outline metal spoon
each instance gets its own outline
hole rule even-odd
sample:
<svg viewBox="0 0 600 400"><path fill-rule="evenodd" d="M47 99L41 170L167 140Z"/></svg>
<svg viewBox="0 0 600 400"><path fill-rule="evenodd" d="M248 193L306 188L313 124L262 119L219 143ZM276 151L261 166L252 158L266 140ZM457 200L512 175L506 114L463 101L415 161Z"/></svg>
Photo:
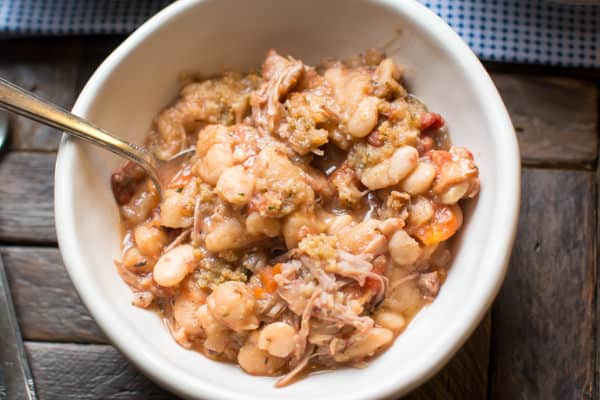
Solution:
<svg viewBox="0 0 600 400"><path fill-rule="evenodd" d="M8 140L8 115L9 114L4 111L0 110L0 151L1 151Z"/></svg>
<svg viewBox="0 0 600 400"><path fill-rule="evenodd" d="M36 391L33 378L26 355L19 326L16 316L4 265L0 256L0 399L7 400L33 400L37 399Z"/></svg>
<svg viewBox="0 0 600 400"><path fill-rule="evenodd" d="M165 163L177 160L193 152L193 148L187 149L175 155L168 160L164 161L158 159L150 152L143 148L120 139L95 126L86 120L71 113L54 104L39 98L22 88L0 78L0 107L41 123L64 131L67 133L90 142L106 149L141 166L153 182L163 199L163 192L158 173L158 168Z"/></svg>

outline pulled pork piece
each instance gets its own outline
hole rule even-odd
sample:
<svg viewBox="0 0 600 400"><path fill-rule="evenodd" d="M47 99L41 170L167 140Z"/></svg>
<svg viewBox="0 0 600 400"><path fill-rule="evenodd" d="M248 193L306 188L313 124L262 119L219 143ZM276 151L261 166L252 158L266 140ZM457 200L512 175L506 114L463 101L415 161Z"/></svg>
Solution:
<svg viewBox="0 0 600 400"><path fill-rule="evenodd" d="M341 167L336 170L330 177L329 179L337 191L339 199L345 206L352 207L356 206L360 201L360 199L367 193L359 188L361 184L354 170L350 168L347 162L344 162Z"/></svg>
<svg viewBox="0 0 600 400"><path fill-rule="evenodd" d="M277 132L280 124L285 115L285 109L280 101L298 82L303 72L304 66L302 62L291 58L287 58L280 56L275 50L270 50L267 55L262 67L262 74L265 81L258 91L254 92L251 98L252 112L252 116L257 127L270 133Z"/></svg>
<svg viewBox="0 0 600 400"><path fill-rule="evenodd" d="M333 272L341 276L350 278L356 281L361 287L364 286L366 280L371 274L374 265L363 257L357 256L342 250L337 250L338 260L332 267L328 268L328 272Z"/></svg>
<svg viewBox="0 0 600 400"><path fill-rule="evenodd" d="M252 98L252 113L256 126L265 132L274 133L287 142L295 152L302 155L312 152L319 154L323 153L318 148L328 142L330 131L336 127L339 119L337 105L333 99L333 95L328 83L311 68L305 66L299 61L283 57L272 50L268 54L262 69L265 82Z"/></svg>
<svg viewBox="0 0 600 400"><path fill-rule="evenodd" d="M434 272L423 273L418 276L417 281L417 285L423 294L426 299L432 300L436 297L439 292L440 287L441 283L439 271L432 271Z"/></svg>
<svg viewBox="0 0 600 400"><path fill-rule="evenodd" d="M113 194L118 205L122 205L127 204L138 190L140 185L146 177L145 171L137 164L130 161L125 161L111 176L111 186Z"/></svg>

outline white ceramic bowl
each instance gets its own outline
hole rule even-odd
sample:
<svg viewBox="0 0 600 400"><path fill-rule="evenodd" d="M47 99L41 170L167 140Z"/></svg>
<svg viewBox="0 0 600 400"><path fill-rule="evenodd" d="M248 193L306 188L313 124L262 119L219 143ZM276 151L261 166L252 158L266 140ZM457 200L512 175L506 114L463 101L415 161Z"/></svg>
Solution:
<svg viewBox="0 0 600 400"><path fill-rule="evenodd" d="M75 104L74 112L131 141L141 143L154 115L177 96L177 75L184 70L208 75L221 72L224 67L242 71L257 67L270 47L313 64L327 57L343 57L388 44L388 54L405 67L407 85L434 110L446 117L454 144L470 147L480 168L482 190L477 201L470 204L451 271L436 301L423 309L390 349L364 369L343 369L314 376L282 389L273 389L274 378L248 376L235 365L215 362L178 346L155 314L131 306L131 293L116 272L112 261L119 257L119 220L109 185L110 172L121 161L108 152L64 137L57 159L55 182L56 226L64 263L84 303L110 340L149 377L179 395L190 398L271 399L358 399L388 397L407 393L439 370L468 338L492 302L503 280L515 232L519 201L520 169L518 147L508 114L490 78L471 51L443 21L415 1L310 0L294 1L270 0L181 0L171 5L143 25L104 61L88 82Z"/></svg>

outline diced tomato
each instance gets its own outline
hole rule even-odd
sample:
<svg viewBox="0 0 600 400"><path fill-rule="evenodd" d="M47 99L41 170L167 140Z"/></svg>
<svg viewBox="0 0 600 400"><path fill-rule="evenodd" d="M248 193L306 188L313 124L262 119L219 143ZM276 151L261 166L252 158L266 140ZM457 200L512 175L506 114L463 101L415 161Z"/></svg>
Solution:
<svg viewBox="0 0 600 400"><path fill-rule="evenodd" d="M445 125L445 122L443 118L439 113L428 112L421 115L420 122L420 128L422 131L439 129Z"/></svg>
<svg viewBox="0 0 600 400"><path fill-rule="evenodd" d="M431 245L445 241L455 234L462 224L462 213L459 207L455 205L451 206L441 205L437 205L435 210L434 217L427 223L414 229L410 233L425 245Z"/></svg>
<svg viewBox="0 0 600 400"><path fill-rule="evenodd" d="M431 159L432 163L437 167L438 173L441 168L441 166L447 162L452 161L452 154L447 151L443 150L432 150L427 153L427 156Z"/></svg>
<svg viewBox="0 0 600 400"><path fill-rule="evenodd" d="M264 297L264 289L260 287L255 287L253 291L254 296L255 298L260 300L261 299Z"/></svg>
<svg viewBox="0 0 600 400"><path fill-rule="evenodd" d="M268 293L274 293L277 289L277 283L273 277L281 272L281 264L277 263L275 266L262 269L259 273L259 277L262 284L264 290Z"/></svg>

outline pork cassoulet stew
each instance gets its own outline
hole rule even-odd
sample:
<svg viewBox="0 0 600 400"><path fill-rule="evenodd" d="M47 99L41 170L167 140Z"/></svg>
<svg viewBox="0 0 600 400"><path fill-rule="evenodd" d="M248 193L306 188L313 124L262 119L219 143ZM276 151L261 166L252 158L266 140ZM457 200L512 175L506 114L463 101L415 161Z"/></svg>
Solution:
<svg viewBox="0 0 600 400"><path fill-rule="evenodd" d="M115 263L121 276L134 292L133 305L158 311L178 344L201 352L211 359L235 362L252 375L281 376L276 386L288 385L299 373L345 365L360 366L392 344L414 315L437 296L452 258L448 241L460 228L463 221L460 200L476 196L479 190L478 170L468 149L449 145L444 119L411 95L401 85L402 69L375 49L351 60L326 62L316 69L270 50L259 74L232 73L186 84L175 103L156 116L146 144L162 160L195 145L195 154L173 171L162 171L167 189L162 200L148 178L134 164L126 163L112 174L112 186L124 227L122 260Z"/></svg>

